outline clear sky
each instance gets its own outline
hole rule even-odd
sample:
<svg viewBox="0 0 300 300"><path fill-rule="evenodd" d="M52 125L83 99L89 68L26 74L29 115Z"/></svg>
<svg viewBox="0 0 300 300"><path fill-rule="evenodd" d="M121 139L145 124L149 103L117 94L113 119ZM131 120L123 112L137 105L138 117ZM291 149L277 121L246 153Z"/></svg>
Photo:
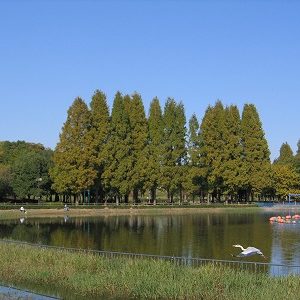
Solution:
<svg viewBox="0 0 300 300"><path fill-rule="evenodd" d="M106 93L111 109L114 95L118 91L131 94L136 91L141 94L147 114L151 99L157 95L163 107L168 96L184 103L187 119L194 113L201 120L208 105L219 99L226 105L237 104L241 111L244 103L253 103L257 107L269 145L272 160L278 156L281 144L287 141L295 152L300 135L300 1L118 1L1 1L0 3L0 140L38 142L53 149L58 141L61 128L67 117L67 110L78 95L89 103L95 90L99 89Z"/></svg>

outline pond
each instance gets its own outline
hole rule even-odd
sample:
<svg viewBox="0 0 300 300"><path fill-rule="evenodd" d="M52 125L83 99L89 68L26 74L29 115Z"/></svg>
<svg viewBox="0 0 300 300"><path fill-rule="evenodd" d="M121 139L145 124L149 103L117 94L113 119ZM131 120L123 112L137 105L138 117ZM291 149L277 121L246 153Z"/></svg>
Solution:
<svg viewBox="0 0 300 300"><path fill-rule="evenodd" d="M240 249L231 247L235 244L239 244L245 247L252 246L259 248L267 257L267 261L258 256L242 259L248 261L267 262L275 264L294 265L300 265L300 222L295 224L288 224L270 223L269 218L274 215L285 215L290 212L274 212L270 211L252 212L243 212L239 211L174 215L140 215L118 216L106 216L94 218L71 218L66 215L64 217L37 219L23 218L16 220L0 220L0 238L19 240L34 243L76 248L161 255L208 258L227 260L233 260L231 254L238 254ZM292 216L297 212L291 212Z"/></svg>

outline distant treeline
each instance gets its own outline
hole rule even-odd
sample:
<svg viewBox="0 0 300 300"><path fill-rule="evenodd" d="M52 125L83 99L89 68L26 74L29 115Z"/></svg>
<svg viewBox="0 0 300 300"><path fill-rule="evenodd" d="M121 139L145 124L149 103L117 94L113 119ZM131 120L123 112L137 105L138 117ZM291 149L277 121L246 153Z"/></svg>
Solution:
<svg viewBox="0 0 300 300"><path fill-rule="evenodd" d="M55 195L69 201L83 202L88 200L97 203L112 201L118 203L138 202L143 198L155 204L158 192L166 194L166 201L173 202L176 197L180 202L189 201L236 201L271 200L284 198L290 193L300 193L300 142L298 142L298 150L295 155L288 144L284 143L280 150L280 156L271 164L270 153L258 112L253 104L245 104L241 115L236 105L224 106L220 100L206 109L203 119L199 122L195 113L187 123L183 103L168 98L162 110L159 99L155 98L151 102L148 115L146 115L142 99L139 94L127 95L116 93L110 113L105 94L98 90L94 94L89 106L80 98L76 98L68 111L67 119L62 128L59 141L54 151L45 148L41 145L22 142L0 142L0 197L31 198L49 197Z"/></svg>

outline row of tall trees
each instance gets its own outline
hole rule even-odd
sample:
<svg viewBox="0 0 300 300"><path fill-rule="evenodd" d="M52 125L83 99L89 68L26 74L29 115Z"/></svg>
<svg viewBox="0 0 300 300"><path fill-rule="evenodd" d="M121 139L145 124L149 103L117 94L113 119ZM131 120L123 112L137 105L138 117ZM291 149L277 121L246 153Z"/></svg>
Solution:
<svg viewBox="0 0 300 300"><path fill-rule="evenodd" d="M183 104L171 98L167 99L162 109L158 98L153 98L147 116L140 94L122 95L119 91L115 95L111 112L108 106L105 94L97 89L88 105L80 98L76 98L68 110L66 120L61 131L59 141L54 151L45 148L41 145L23 142L0 142L0 197L31 198L49 197L53 194L60 195L84 202L86 198L97 203L109 200L117 202L139 202L141 197L148 198L152 203L156 203L158 193L172 203L175 197L182 201L188 200L213 201L250 201L254 199L281 199L290 193L300 193L300 142L295 156L288 143L284 143L280 150L280 156L271 164L270 154L258 112L253 104L245 104L241 115L236 105L224 106L220 100L207 108L200 123L195 114L187 121Z"/></svg>
<svg viewBox="0 0 300 300"><path fill-rule="evenodd" d="M217 102L215 106L208 108L202 121L199 134L201 141L199 149L199 164L204 173L204 179L208 190L219 199L221 195L227 195L231 198L236 197L249 199L253 197L255 193L261 194L267 189L272 187L270 180L270 170L271 166L270 162L268 146L264 134L259 116L254 105L250 104L245 104L241 118L237 107L233 105L224 108L221 102Z"/></svg>
<svg viewBox="0 0 300 300"><path fill-rule="evenodd" d="M279 162L281 157L272 165L270 161L270 154L258 112L253 104L245 104L241 115L236 105L225 106L218 100L214 106L208 107L200 124L195 114L190 118L187 129L184 106L181 102L177 103L174 99L168 97L163 110L158 99L153 98L147 117L140 94L136 93L130 96L116 93L110 114L105 94L97 89L89 106L80 98L75 99L68 111L67 119L62 129L59 142L54 152L53 160L54 165L50 172L54 188L58 193L71 194L82 199L83 192L88 190L92 195L95 202L102 202L111 199L128 202L131 194L134 202L138 202L142 195L149 195L151 201L155 203L158 189L166 192L168 201L173 202L174 196L178 196L181 201L198 197L211 201L232 200L247 201L263 197L284 197L287 193L299 191L299 173L294 163L283 168ZM278 182L285 181L285 190Z"/></svg>
<svg viewBox="0 0 300 300"><path fill-rule="evenodd" d="M163 188L168 192L168 197L172 202L175 191L181 190L184 161L186 154L185 140L186 132L185 126L186 120L182 103L177 104L173 99L168 99L163 113L158 99L154 99L151 104L149 118L147 118L141 96L137 93L131 96L122 94L118 92L115 96L112 111L110 116L105 94L100 91L96 91L92 98L90 109L82 99L77 98L69 109L67 120L64 125L53 157L54 165L50 172L54 188L57 192L78 195L85 190L92 190L96 202L102 201L108 197L114 198L117 202L121 200L127 203L130 193L135 202L139 201L140 195L150 190L152 200L155 201L157 188Z"/></svg>

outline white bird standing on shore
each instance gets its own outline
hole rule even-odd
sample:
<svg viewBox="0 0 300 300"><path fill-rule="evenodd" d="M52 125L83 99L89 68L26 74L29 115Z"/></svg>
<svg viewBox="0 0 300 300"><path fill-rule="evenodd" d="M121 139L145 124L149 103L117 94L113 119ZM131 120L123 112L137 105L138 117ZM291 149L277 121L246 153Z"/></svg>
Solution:
<svg viewBox="0 0 300 300"><path fill-rule="evenodd" d="M243 246L239 245L233 245L233 247L241 248L242 250L242 252L237 255L233 255L231 256L238 257L246 257L254 255L259 255L266 259L265 255L261 252L261 250L254 247L250 247L244 248Z"/></svg>

